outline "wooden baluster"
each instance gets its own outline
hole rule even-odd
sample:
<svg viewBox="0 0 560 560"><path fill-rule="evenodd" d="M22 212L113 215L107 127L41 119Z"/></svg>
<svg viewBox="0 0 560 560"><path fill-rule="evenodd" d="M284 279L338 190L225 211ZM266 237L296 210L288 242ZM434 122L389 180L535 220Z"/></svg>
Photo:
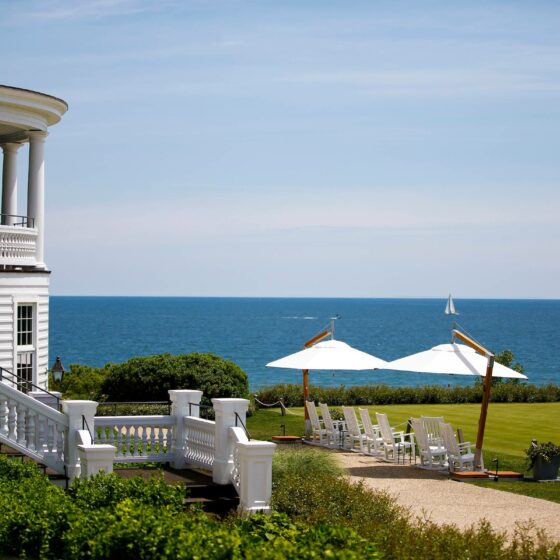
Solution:
<svg viewBox="0 0 560 560"><path fill-rule="evenodd" d="M8 414L7 399L0 395L0 434L1 434L7 437L8 435Z"/></svg>
<svg viewBox="0 0 560 560"><path fill-rule="evenodd" d="M53 422L49 420L47 420L47 450L49 454L52 454L53 452L55 440L54 427Z"/></svg>
<svg viewBox="0 0 560 560"><path fill-rule="evenodd" d="M35 440L36 418L36 413L28 409L27 413L26 434L26 438L27 446L30 450L35 451Z"/></svg>
<svg viewBox="0 0 560 560"><path fill-rule="evenodd" d="M38 416L36 422L35 437L36 437L35 444L35 449L38 453L42 454L44 453L45 435L45 427L46 419L42 416Z"/></svg>
<svg viewBox="0 0 560 560"><path fill-rule="evenodd" d="M61 426L57 426L57 439L56 446L57 457L59 461L63 461L64 442L66 435L64 428Z"/></svg>
<svg viewBox="0 0 560 560"><path fill-rule="evenodd" d="M21 445L25 446L25 413L26 411L24 406L18 403L16 406L16 421L17 439L17 443Z"/></svg>
<svg viewBox="0 0 560 560"><path fill-rule="evenodd" d="M148 426L143 426L142 429L142 435L141 442L143 454L146 455L148 454L147 437Z"/></svg>
<svg viewBox="0 0 560 560"><path fill-rule="evenodd" d="M158 437L158 450L157 455L159 456L163 456L164 438L163 427L159 425L158 430L159 430Z"/></svg>
<svg viewBox="0 0 560 560"><path fill-rule="evenodd" d="M118 455L125 456L127 451L123 451L122 445L123 437L122 430L123 426L116 425L117 437L117 444L116 446L118 451L117 452Z"/></svg>

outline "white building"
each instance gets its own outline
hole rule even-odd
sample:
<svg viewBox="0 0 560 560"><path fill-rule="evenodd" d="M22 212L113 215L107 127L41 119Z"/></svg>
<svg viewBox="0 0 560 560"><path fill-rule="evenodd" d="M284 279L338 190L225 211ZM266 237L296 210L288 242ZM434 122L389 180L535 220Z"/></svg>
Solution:
<svg viewBox="0 0 560 560"><path fill-rule="evenodd" d="M44 255L45 227L44 205L45 197L45 144L49 127L59 122L69 106L63 100L42 93L0 85L0 144L3 154L0 241L0 366L3 380L13 380L15 373L21 381L30 382L47 389L49 364L48 347L49 315L49 274ZM27 185L18 174L18 158L27 158ZM24 390L30 388L24 384L20 388Z"/></svg>

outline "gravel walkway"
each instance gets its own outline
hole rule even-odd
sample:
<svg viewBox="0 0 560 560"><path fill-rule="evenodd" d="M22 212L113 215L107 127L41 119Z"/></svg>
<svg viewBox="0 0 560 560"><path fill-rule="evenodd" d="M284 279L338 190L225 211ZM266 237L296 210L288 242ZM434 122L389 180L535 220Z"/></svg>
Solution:
<svg viewBox="0 0 560 560"><path fill-rule="evenodd" d="M439 524L454 524L461 528L466 528L486 518L496 530L512 533L517 522L526 523L529 519L533 520L538 528L543 528L553 540L560 542L560 504L530 497L449 480L447 474L424 470L411 466L396 465L351 452L338 452L337 457L352 479L365 481L366 485L372 488L387 491L397 499L398 503L410 509L413 514L427 518Z"/></svg>

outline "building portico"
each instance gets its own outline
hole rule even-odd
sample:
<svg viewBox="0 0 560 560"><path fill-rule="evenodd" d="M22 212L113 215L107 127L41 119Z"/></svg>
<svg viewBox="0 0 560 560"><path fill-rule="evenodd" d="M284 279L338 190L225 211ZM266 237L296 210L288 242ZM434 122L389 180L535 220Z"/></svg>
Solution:
<svg viewBox="0 0 560 560"><path fill-rule="evenodd" d="M48 299L49 273L45 260L45 150L49 127L59 122L68 107L64 101L49 95L24 89L0 85L0 145L3 157L2 168L0 238L0 367L23 380L46 388L48 380ZM18 158L25 153L21 148L28 145L27 182L18 177ZM23 383L22 388L29 388Z"/></svg>

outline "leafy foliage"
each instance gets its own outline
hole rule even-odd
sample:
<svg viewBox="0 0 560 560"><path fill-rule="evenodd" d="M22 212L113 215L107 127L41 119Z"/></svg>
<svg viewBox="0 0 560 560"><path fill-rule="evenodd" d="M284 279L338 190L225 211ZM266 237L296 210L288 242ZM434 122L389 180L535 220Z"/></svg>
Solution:
<svg viewBox="0 0 560 560"><path fill-rule="evenodd" d="M65 398L75 398L112 401L168 401L170 389L195 389L203 391L203 404L210 404L210 399L229 397L248 398L248 382L246 373L234 363L209 353L192 353L183 355L165 354L134 358L122 364L107 364L101 368L93 368L81 365L72 365L59 384L51 382L50 386L54 389L62 391Z"/></svg>
<svg viewBox="0 0 560 560"><path fill-rule="evenodd" d="M310 399L316 402L327 402L331 406L414 404L447 404L480 403L482 398L482 384L478 383L471 386L461 386L449 387L437 385L431 385L415 387L391 387L383 384L351 387L328 387L310 386ZM491 401L507 403L512 402L560 402L560 386L551 384L542 386L537 386L530 384L518 384L500 383L493 386L491 390ZM258 397L262 402L271 403L282 399L287 407L303 406L303 393L301 385L295 384L281 384L259 390Z"/></svg>
<svg viewBox="0 0 560 560"><path fill-rule="evenodd" d="M355 485L335 470L314 469L312 461L304 462L298 456L301 451L295 451L293 463L289 459L290 451L284 451L285 455L273 463L273 491L272 502L276 510L287 513L294 522L303 521L311 524L334 523L338 527L351 527L369 543L374 543L384 559L406 558L503 560L554 559L560 556L560 544L551 543L545 535L530 526L518 527L513 539L508 539L505 534L494 531L488 522L484 521L466 530L448 525L442 526L425 519L415 518L397 504L384 492L370 490L361 483ZM334 460L333 454L325 454L323 461Z"/></svg>
<svg viewBox="0 0 560 560"><path fill-rule="evenodd" d="M78 558L127 560L236 559L267 560L332 558L337 559L376 559L380 557L375 546L350 528L325 524L315 526L291 520L284 514L256 515L250 518L234 517L226 523L213 520L197 509L183 510L184 488L167 486L161 479L146 481L139 478L127 480L101 474L90 480L76 482L68 493L53 485L32 465L21 464L0 457L0 555L47 559L74 559Z"/></svg>
<svg viewBox="0 0 560 560"><path fill-rule="evenodd" d="M526 451L526 452L529 463L529 469L533 468L538 459L540 459L546 463L550 463L554 457L560 456L560 446L550 442L539 444L534 440Z"/></svg>

